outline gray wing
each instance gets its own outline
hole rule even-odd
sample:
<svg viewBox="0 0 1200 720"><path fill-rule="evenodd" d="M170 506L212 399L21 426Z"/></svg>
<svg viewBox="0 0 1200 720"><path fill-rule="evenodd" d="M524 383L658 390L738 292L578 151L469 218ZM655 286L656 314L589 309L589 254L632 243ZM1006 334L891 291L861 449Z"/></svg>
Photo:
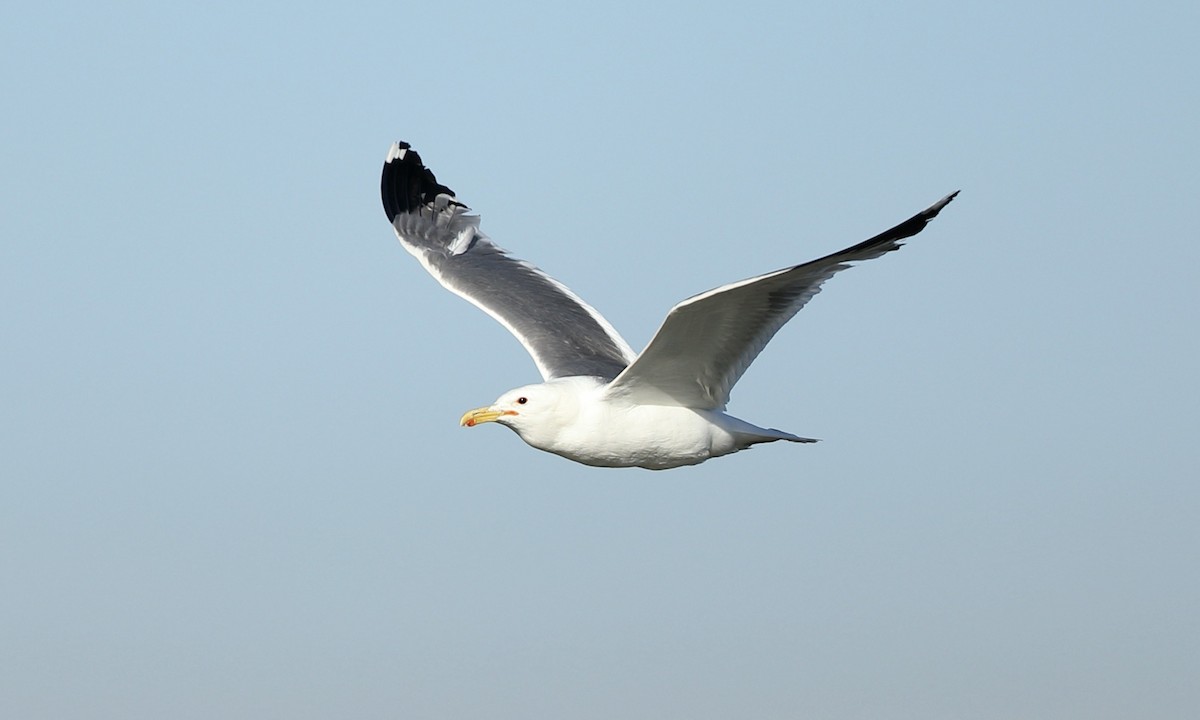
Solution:
<svg viewBox="0 0 1200 720"><path fill-rule="evenodd" d="M402 244L440 284L482 309L506 327L529 352L544 379L582 375L597 376L611 381L634 359L634 353L608 322L570 290L529 263L511 256L479 230L479 217L471 214L448 187L440 184L407 143L393 143L382 171L381 192L385 212Z"/></svg>
<svg viewBox="0 0 1200 720"><path fill-rule="evenodd" d="M777 331L819 291L822 283L854 262L872 259L899 248L903 239L917 234L957 195L956 191L904 222L860 244L807 263L732 283L682 301L671 310L656 334L637 359L609 385L606 392L614 396L624 396L642 404L677 405L701 409L724 409L734 385Z"/></svg>

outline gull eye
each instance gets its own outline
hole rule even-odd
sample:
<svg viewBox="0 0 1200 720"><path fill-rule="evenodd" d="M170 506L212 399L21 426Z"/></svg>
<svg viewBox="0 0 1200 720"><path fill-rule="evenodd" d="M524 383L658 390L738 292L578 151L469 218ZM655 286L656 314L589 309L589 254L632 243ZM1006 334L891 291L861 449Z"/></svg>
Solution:
<svg viewBox="0 0 1200 720"><path fill-rule="evenodd" d="M516 400L517 404L521 404L522 405L526 404L529 400L525 397L523 396L521 397L520 397Z"/></svg>

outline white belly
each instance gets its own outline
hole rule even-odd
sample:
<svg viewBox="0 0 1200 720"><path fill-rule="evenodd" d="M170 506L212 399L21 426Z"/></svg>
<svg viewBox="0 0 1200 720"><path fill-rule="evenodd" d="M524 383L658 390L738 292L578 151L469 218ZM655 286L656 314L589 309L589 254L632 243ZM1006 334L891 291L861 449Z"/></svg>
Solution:
<svg viewBox="0 0 1200 720"><path fill-rule="evenodd" d="M724 416L720 413L667 406L621 406L601 405L596 413L563 430L549 446L541 448L584 464L608 467L640 467L652 469L663 469L694 464L738 449L732 436L717 424Z"/></svg>

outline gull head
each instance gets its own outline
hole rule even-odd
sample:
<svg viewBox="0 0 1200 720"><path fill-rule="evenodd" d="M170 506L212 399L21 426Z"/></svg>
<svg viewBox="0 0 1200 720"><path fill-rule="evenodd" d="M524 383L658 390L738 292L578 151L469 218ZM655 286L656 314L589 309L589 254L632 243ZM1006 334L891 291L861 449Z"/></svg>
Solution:
<svg viewBox="0 0 1200 720"><path fill-rule="evenodd" d="M469 411L462 416L460 425L466 427L492 422L509 427L531 445L542 448L552 445L562 430L572 425L579 417L581 399L590 390L595 388L597 384L592 378L563 378L543 383L524 386L506 392L490 405Z"/></svg>

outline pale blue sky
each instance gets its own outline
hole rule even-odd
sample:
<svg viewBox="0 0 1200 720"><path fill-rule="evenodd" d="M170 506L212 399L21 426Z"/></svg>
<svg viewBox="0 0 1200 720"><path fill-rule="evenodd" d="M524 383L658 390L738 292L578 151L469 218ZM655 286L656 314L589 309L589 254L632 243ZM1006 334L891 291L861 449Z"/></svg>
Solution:
<svg viewBox="0 0 1200 720"><path fill-rule="evenodd" d="M15 718L334 718L1193 718L1200 709L1200 454L1197 450L1200 109L1196 3L738 3L697 10L692 4L383 3L325 8L276 3L23 3L0 24L0 335L0 716ZM732 413L824 441L816 446L773 445L670 473L590 469L530 449L503 428L458 429L458 415L538 376L523 349L489 318L437 286L394 240L378 201L378 172L390 142L406 139L482 218L492 238L575 288L640 348L675 301L726 282L816 257L873 235L959 187L962 196L903 250L838 276L769 346L734 392Z"/></svg>

